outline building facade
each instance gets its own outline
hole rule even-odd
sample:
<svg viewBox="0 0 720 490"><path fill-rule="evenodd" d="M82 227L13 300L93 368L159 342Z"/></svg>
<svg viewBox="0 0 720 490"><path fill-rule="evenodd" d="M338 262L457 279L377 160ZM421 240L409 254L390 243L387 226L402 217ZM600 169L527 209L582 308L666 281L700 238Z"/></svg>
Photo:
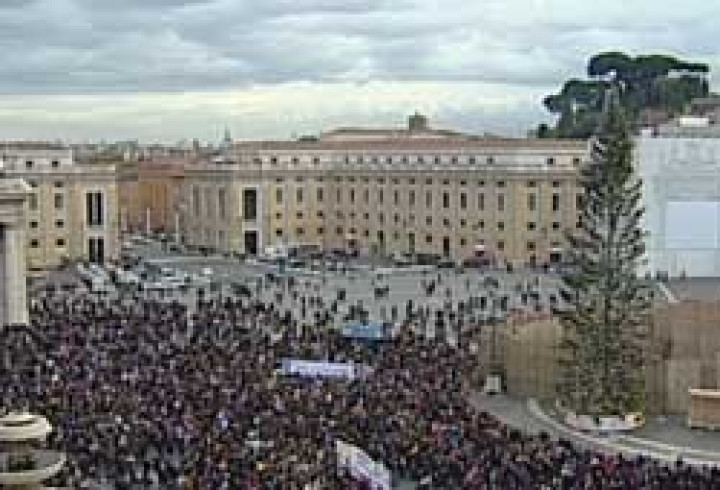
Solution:
<svg viewBox="0 0 720 490"><path fill-rule="evenodd" d="M259 253L269 246L305 244L324 249L355 250L362 254L427 253L459 260L483 254L500 262L539 263L561 260L565 230L577 226L577 168L587 156L587 143L583 141L481 137L431 130L416 114L407 129L389 130L340 129L315 138L296 141L260 141L234 144L224 155L187 166L185 173L181 223L185 242L226 252Z"/></svg>
<svg viewBox="0 0 720 490"><path fill-rule="evenodd" d="M27 204L26 238L27 266L31 272L38 272L56 267L67 261L85 260L95 262L103 262L117 257L119 253L118 194L117 164L112 162L76 162L70 148L63 145L40 143L4 143L0 148L2 170L6 176L23 179L30 188Z"/></svg>
<svg viewBox="0 0 720 490"><path fill-rule="evenodd" d="M644 185L644 204L646 211L643 223L646 231L647 271L653 274L660 272L671 276L706 277L716 277L720 275L720 172L720 127L705 117L682 117L672 123L655 129L645 131L636 139L635 155L638 171Z"/></svg>

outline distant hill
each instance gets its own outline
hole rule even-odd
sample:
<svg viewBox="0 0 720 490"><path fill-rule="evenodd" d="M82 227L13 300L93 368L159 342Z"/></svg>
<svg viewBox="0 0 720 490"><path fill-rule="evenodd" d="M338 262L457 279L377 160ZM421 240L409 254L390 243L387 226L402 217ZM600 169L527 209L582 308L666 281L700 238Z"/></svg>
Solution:
<svg viewBox="0 0 720 490"><path fill-rule="evenodd" d="M589 59L587 67L587 79L571 79L565 82L558 93L546 96L542 102L545 108L558 117L554 128L541 123L536 133L540 137L586 138L592 135L597 125L605 89L612 83L617 83L621 89L621 103L628 117L636 128L648 119L654 122L667 120L682 113L693 99L709 96L708 65L683 61L667 55L641 55L633 57L621 52L604 52L596 55Z"/></svg>

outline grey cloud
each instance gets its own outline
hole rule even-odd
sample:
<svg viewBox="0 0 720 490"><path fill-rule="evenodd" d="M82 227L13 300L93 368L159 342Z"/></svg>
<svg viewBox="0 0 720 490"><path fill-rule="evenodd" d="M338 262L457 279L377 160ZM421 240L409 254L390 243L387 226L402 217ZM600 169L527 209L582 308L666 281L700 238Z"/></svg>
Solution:
<svg viewBox="0 0 720 490"><path fill-rule="evenodd" d="M547 85L583 71L585 59L594 52L611 47L677 52L681 56L708 58L714 54L714 20L720 9L700 0L691 0L679 15L659 4L649 13L619 0L610 0L593 12L581 2L554 0L542 3L517 0L470 2L463 0L343 0L43 0L29 1L13 0L0 14L0 61L9 70L0 80L0 93L96 93L123 91L206 90L295 81L370 80L452 81L467 80L533 86Z"/></svg>

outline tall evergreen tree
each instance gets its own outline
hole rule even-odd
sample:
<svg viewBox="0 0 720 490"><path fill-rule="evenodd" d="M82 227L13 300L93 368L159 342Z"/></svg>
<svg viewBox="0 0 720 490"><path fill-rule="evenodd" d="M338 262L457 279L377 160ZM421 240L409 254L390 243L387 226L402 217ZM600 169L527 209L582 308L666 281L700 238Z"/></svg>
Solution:
<svg viewBox="0 0 720 490"><path fill-rule="evenodd" d="M641 205L642 182L635 176L632 161L632 142L624 115L615 89L606 92L602 123L592 143L590 162L581 168L580 182L582 193L579 229L569 234L568 258L572 267L562 278L562 305L557 312L563 327L558 388L559 400L564 407L577 413L595 416L625 414L644 410L644 339L649 321L650 293L645 281L637 275L645 252L641 222L644 211Z"/></svg>

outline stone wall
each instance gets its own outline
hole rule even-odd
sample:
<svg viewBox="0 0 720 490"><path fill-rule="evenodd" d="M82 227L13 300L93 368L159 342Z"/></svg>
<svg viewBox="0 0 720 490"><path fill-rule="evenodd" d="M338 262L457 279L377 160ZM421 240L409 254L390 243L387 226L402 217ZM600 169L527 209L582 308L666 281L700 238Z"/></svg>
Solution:
<svg viewBox="0 0 720 490"><path fill-rule="evenodd" d="M720 302L685 301L677 304L658 307L654 313L654 324L651 330L647 356L648 362L646 379L648 412L685 414L689 405L688 389L693 388L720 389ZM557 350L561 329L555 320L502 328L502 343L506 385L507 392L512 396L551 399L555 396L555 378L557 366Z"/></svg>

